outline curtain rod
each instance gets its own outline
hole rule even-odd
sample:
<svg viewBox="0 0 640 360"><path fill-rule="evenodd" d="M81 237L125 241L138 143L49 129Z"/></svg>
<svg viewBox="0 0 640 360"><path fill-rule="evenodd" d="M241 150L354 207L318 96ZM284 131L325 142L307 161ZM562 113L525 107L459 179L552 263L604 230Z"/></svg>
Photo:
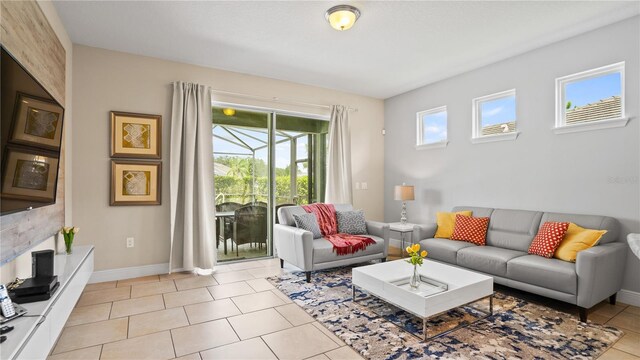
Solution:
<svg viewBox="0 0 640 360"><path fill-rule="evenodd" d="M215 89L211 88L211 91L215 93L231 95L246 98L267 101L275 102L284 104L295 105L299 105L317 107L326 109L330 109L331 107L327 105L316 104L289 99L277 97L270 97L255 95L245 94ZM358 112L358 108L347 107L348 111Z"/></svg>

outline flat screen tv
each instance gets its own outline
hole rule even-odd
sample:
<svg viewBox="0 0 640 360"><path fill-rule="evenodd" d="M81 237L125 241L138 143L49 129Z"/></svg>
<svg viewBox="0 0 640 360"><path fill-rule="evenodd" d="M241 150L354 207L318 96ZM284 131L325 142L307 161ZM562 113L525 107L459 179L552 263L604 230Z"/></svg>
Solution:
<svg viewBox="0 0 640 360"><path fill-rule="evenodd" d="M47 206L55 203L59 169L64 109L44 88L3 46L1 52L1 90L0 153L1 163L0 186L0 201L1 215Z"/></svg>

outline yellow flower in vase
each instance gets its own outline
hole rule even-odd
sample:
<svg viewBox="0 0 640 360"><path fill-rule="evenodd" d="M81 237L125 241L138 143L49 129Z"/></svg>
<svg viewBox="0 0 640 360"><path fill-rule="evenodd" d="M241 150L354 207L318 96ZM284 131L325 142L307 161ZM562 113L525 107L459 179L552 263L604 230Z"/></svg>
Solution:
<svg viewBox="0 0 640 360"><path fill-rule="evenodd" d="M406 248L406 250L410 257L407 262L413 265L413 273L410 279L409 284L412 290L418 290L420 283L420 277L418 271L418 266L422 266L424 258L426 258L429 253L425 250L420 251L420 244L415 244Z"/></svg>

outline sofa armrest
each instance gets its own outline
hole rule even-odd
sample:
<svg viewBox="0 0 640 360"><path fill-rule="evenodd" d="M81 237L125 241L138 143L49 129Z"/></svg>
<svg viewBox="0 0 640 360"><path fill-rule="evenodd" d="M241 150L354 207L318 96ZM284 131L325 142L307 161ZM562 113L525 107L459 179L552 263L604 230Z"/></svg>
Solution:
<svg viewBox="0 0 640 360"><path fill-rule="evenodd" d="M372 221L366 221L367 229L368 234L382 238L384 241L384 256L386 257L388 254L390 234L390 228L389 224L380 222Z"/></svg>
<svg viewBox="0 0 640 360"><path fill-rule="evenodd" d="M616 293L621 289L622 281L627 255L627 245L622 243L614 242L595 246L591 248L578 252L576 263L576 271L578 279L578 284L577 305L584 308L590 308L610 296Z"/></svg>
<svg viewBox="0 0 640 360"><path fill-rule="evenodd" d="M412 236L412 242L417 243L422 240L426 239L433 238L436 232L437 228L437 224L433 223L429 224L416 224L413 229Z"/></svg>
<svg viewBox="0 0 640 360"><path fill-rule="evenodd" d="M280 224L274 224L274 244L277 250L277 254L279 258L305 271L311 271L313 268L313 234L308 231L294 227Z"/></svg>

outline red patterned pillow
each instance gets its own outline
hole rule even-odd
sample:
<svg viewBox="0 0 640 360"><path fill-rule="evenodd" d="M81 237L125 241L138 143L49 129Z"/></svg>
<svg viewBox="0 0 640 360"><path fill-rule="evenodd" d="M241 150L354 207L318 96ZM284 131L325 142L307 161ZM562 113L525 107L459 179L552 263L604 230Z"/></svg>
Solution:
<svg viewBox="0 0 640 360"><path fill-rule="evenodd" d="M456 214L455 225L451 240L457 240L466 241L477 245L484 246L486 243L486 235L489 223L489 217L473 217Z"/></svg>
<svg viewBox="0 0 640 360"><path fill-rule="evenodd" d="M566 232L569 226L569 222L545 222L539 230L532 242L528 250L529 254L537 255L549 258L553 257L555 251L563 239Z"/></svg>

